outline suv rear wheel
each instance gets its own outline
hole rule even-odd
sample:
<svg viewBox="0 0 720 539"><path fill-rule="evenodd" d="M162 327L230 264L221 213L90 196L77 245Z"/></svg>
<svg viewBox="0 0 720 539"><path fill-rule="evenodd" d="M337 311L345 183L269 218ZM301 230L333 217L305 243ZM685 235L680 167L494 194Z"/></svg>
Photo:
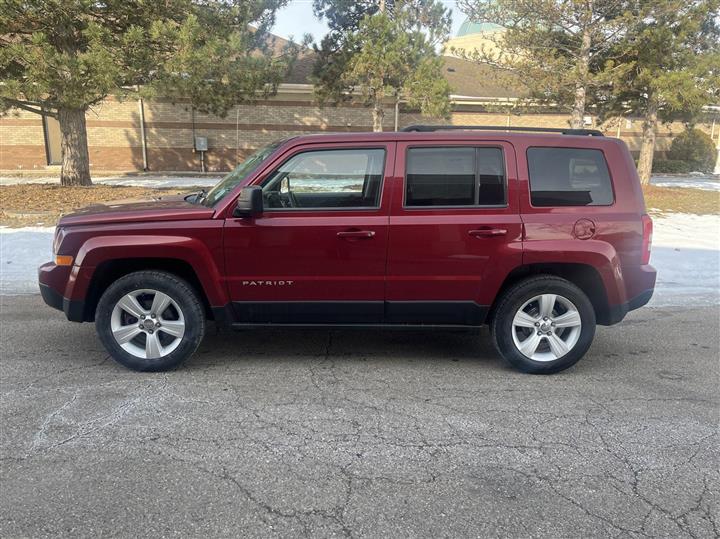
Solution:
<svg viewBox="0 0 720 539"><path fill-rule="evenodd" d="M564 370L575 364L588 350L595 334L596 322L593 306L588 298L577 286L566 280L549 275L529 278L518 283L505 292L499 302L491 327L494 342L501 355L513 366L524 372L539 374L549 374Z"/></svg>
<svg viewBox="0 0 720 539"><path fill-rule="evenodd" d="M203 306L195 291L188 283L172 274L158 271L141 271L126 275L115 282L104 292L98 303L96 313L96 329L103 344L114 359L128 368L139 371L160 371L174 368L194 353L203 338L205 329L205 319Z"/></svg>

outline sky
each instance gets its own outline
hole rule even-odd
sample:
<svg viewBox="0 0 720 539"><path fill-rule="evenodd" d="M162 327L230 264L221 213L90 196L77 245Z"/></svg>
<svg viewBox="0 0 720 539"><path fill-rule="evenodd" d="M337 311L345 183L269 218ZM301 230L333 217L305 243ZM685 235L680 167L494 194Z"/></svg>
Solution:
<svg viewBox="0 0 720 539"><path fill-rule="evenodd" d="M294 37L296 41L300 41L305 33L310 33L313 37L315 41L319 41L327 30L326 25L315 18L312 11L312 0L291 0L287 7L277 12L276 23L272 33L285 38ZM455 35L460 26L465 19L465 15L458 11L454 0L441 0L445 5L453 11L453 18L452 35Z"/></svg>

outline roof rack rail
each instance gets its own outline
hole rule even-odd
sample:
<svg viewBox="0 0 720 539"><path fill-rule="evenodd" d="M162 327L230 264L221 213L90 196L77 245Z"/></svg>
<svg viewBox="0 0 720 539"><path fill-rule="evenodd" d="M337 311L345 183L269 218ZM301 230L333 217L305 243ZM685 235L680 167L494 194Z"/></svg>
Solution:
<svg viewBox="0 0 720 539"><path fill-rule="evenodd" d="M401 129L400 132L428 132L452 130L472 130L495 131L543 132L558 133L565 135L596 136L605 136L601 131L593 129L552 128L536 127L517 127L495 126L471 125L411 125Z"/></svg>

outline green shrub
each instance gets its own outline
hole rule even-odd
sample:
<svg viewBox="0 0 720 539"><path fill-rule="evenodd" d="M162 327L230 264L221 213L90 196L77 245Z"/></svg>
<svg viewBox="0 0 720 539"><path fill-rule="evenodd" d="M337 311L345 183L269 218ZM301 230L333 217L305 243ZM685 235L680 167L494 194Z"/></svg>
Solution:
<svg viewBox="0 0 720 539"><path fill-rule="evenodd" d="M668 160L679 161L684 161L689 164L691 171L711 172L714 165L716 153L715 145L709 135L697 129L687 129L673 140L670 149L667 154Z"/></svg>
<svg viewBox="0 0 720 539"><path fill-rule="evenodd" d="M679 174L692 172L695 169L690 162L673 159L657 159L653 161L652 170L653 173L660 173Z"/></svg>

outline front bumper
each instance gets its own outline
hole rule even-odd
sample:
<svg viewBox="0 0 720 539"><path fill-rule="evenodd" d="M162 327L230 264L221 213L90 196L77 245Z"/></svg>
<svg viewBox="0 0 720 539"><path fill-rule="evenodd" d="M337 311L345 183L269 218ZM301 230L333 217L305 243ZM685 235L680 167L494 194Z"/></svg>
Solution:
<svg viewBox="0 0 720 539"><path fill-rule="evenodd" d="M85 302L81 300L76 300L67 298L58 290L63 290L71 274L71 267L65 266L58 266L51 262L39 266L38 273L39 286L41 295L46 304L53 308L63 311L69 321L82 322L86 320L85 313Z"/></svg>

